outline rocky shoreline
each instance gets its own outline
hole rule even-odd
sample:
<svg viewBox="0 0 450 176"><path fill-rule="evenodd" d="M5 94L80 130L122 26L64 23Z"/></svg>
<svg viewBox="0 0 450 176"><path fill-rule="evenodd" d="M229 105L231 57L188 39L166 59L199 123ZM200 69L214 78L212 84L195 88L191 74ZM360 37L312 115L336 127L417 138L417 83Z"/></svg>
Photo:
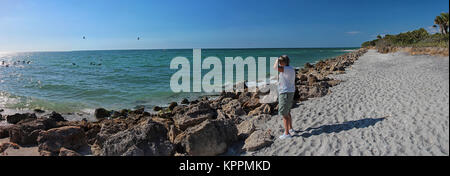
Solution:
<svg viewBox="0 0 450 176"><path fill-rule="evenodd" d="M0 154L9 148L19 149L23 146L37 146L40 156L79 156L83 155L106 156L212 156L224 154L233 145L240 142L244 144L240 151L254 151L271 145L275 134L264 124L277 113L277 103L261 103L260 98L268 94L260 91L250 93L246 87L245 92L223 93L214 99L206 96L193 101L183 100L180 104L173 102L167 107L157 107L153 110L159 113L148 113L144 109L132 110L109 111L102 108L96 109L95 116L99 121L92 122L85 119L78 121L66 121L63 115L54 112L40 116L35 113L20 113L2 116L0 111L0 120L6 120L8 124L0 125L0 139L8 137L10 142L0 144ZM301 102L313 98L322 97L330 93L329 88L338 85L341 81L327 77L332 74L342 74L361 56L367 52L368 48L364 48L331 59L320 61L315 64L305 64L304 68L297 70L295 101Z"/></svg>

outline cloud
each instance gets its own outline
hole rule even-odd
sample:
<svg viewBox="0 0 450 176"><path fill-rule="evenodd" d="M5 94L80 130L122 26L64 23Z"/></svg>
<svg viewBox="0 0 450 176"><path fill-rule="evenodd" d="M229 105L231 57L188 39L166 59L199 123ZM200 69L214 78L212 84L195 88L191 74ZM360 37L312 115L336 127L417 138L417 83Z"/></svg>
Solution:
<svg viewBox="0 0 450 176"><path fill-rule="evenodd" d="M432 34L440 32L439 31L438 29L439 27L436 28L432 26L428 26L430 27L427 27L427 31Z"/></svg>
<svg viewBox="0 0 450 176"><path fill-rule="evenodd" d="M348 31L350 32L345 32L350 35L355 35L361 33L360 31Z"/></svg>

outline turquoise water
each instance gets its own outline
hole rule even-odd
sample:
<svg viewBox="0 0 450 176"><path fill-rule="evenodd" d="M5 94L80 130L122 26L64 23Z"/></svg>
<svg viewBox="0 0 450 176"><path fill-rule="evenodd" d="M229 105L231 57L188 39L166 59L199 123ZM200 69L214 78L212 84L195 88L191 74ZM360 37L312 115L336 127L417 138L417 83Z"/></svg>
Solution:
<svg viewBox="0 0 450 176"><path fill-rule="evenodd" d="M192 99L203 94L199 93L173 93L170 88L170 78L178 70L171 70L169 66L172 59L178 56L184 56L192 61L192 50L132 50L96 51L46 52L8 53L0 54L0 108L29 109L39 108L61 112L75 112L88 111L100 107L111 109L134 108L140 106L150 108L156 105L164 105L172 101L178 101L185 97ZM211 56L216 56L222 60L226 57L235 57L240 56L244 58L249 56L258 57L277 57L284 54L289 55L292 66L301 67L307 62L313 63L319 60L334 57L349 52L354 48L316 48L312 49L202 49L202 59ZM203 70L204 74L209 70Z"/></svg>

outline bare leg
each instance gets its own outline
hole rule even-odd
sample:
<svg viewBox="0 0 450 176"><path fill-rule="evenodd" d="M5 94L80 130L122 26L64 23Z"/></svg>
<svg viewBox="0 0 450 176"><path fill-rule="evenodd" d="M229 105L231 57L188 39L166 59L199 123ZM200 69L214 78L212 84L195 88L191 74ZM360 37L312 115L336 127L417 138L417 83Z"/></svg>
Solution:
<svg viewBox="0 0 450 176"><path fill-rule="evenodd" d="M293 129L292 124L292 118L290 112L288 118L289 118L288 123L289 130Z"/></svg>
<svg viewBox="0 0 450 176"><path fill-rule="evenodd" d="M289 128L288 130L289 125L288 127L289 120L288 116L283 116L283 120L285 129L285 134L288 135L289 133Z"/></svg>

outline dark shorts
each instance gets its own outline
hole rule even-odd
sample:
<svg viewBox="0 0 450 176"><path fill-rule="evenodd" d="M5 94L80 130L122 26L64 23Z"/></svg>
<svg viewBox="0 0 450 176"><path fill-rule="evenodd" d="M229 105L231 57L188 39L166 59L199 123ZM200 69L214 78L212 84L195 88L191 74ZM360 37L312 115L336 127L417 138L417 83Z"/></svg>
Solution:
<svg viewBox="0 0 450 176"><path fill-rule="evenodd" d="M292 109L294 97L294 93L283 93L279 95L279 109L278 111L280 116L286 116L290 114L290 110Z"/></svg>

